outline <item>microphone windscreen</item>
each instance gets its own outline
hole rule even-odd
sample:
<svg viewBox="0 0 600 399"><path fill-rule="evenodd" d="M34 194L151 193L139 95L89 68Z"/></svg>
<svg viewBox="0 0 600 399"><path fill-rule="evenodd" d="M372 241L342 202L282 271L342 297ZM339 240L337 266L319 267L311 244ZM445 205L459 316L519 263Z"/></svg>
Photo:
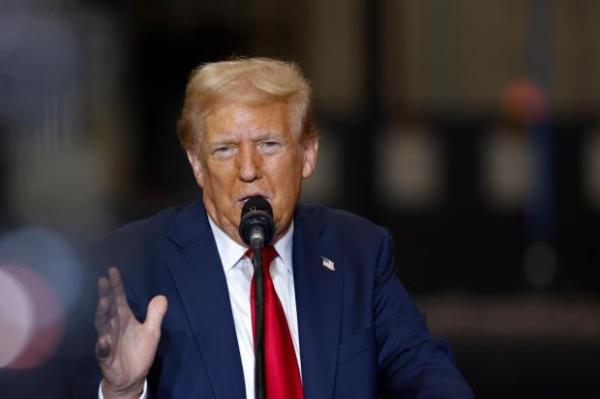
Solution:
<svg viewBox="0 0 600 399"><path fill-rule="evenodd" d="M273 219L273 215L272 208L268 201L262 196L252 196L244 204L242 208L239 229L240 236L247 245L251 245L251 234L252 230L260 232L264 240L261 240L264 245L269 244L275 231L275 225Z"/></svg>

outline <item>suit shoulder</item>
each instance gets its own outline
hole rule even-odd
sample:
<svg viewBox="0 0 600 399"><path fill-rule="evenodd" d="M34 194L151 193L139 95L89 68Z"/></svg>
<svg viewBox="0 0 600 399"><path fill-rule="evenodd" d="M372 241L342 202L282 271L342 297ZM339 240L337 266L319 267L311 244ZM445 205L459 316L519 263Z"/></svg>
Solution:
<svg viewBox="0 0 600 399"><path fill-rule="evenodd" d="M355 235L358 233L363 237L371 237L379 239L389 235L388 230L384 227L377 224L363 217L344 210L331 208L321 205L305 204L299 205L299 211L305 215L305 219L311 219L314 223L321 224L324 229L333 231L337 236Z"/></svg>
<svg viewBox="0 0 600 399"><path fill-rule="evenodd" d="M146 257L158 250L162 246L161 242L166 242L164 239L170 230L176 215L180 212L180 208L167 208L150 217L134 221L126 224L118 228L99 240L92 246L88 252L90 259L95 263L100 263L106 266L107 265L118 262L122 264L137 261Z"/></svg>
<svg viewBox="0 0 600 399"><path fill-rule="evenodd" d="M100 242L113 241L122 241L146 239L152 237L164 236L169 229L175 216L182 208L167 208L160 211L154 215L149 217L130 222L124 225L119 227L104 237Z"/></svg>

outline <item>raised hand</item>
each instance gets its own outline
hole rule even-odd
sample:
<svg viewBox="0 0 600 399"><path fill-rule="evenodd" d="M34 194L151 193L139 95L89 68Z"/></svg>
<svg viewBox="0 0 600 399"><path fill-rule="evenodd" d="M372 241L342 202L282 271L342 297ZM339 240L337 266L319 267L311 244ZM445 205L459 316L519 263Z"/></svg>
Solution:
<svg viewBox="0 0 600 399"><path fill-rule="evenodd" d="M153 361L160 337L161 326L162 320L167 309L167 298L161 295L155 297L149 302L146 320L141 324L133 314L128 304L120 274L117 268L111 267L108 271L108 278L102 276L98 281L98 304L95 317L95 325L98 336L96 344L96 356L103 376L102 389L105 399L120 398L138 398L142 392L145 379Z"/></svg>

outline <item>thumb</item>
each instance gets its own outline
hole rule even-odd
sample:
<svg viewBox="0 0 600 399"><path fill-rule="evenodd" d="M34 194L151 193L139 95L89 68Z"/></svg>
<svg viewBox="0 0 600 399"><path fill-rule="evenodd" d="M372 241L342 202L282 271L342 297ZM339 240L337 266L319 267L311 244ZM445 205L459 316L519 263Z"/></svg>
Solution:
<svg viewBox="0 0 600 399"><path fill-rule="evenodd" d="M150 302L148 306L146 319L144 325L151 330L155 332L159 332L162 321L165 314L167 310L167 298L162 295L156 295Z"/></svg>

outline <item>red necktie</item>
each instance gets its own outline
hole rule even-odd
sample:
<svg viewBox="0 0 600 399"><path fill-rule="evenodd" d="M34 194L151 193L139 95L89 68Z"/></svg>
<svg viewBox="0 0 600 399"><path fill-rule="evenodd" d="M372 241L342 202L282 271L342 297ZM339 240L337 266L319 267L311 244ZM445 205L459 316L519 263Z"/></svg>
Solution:
<svg viewBox="0 0 600 399"><path fill-rule="evenodd" d="M282 305L276 293L270 273L270 265L277 255L273 246L267 246L261 251L264 280L264 338L266 394L266 399L303 399L302 385L298 365L292 340ZM255 333L254 294L254 278L251 285L251 302L253 333ZM246 252L246 256L251 257L251 249Z"/></svg>

